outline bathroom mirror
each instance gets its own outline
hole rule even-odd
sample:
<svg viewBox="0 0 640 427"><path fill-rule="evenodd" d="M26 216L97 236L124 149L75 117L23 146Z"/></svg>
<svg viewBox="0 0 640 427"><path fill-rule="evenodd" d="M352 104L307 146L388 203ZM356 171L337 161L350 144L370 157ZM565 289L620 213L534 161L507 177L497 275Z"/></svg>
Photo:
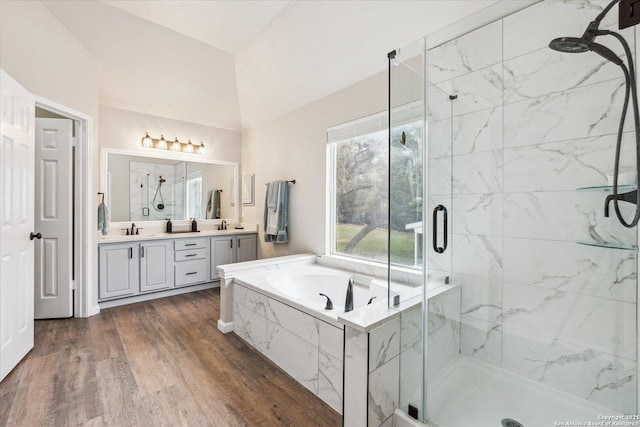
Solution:
<svg viewBox="0 0 640 427"><path fill-rule="evenodd" d="M181 159L179 155L168 153L162 157L141 155L118 150L103 149L101 154L103 167L102 186L109 213L109 220L113 222L135 221L160 221L169 218L173 220L203 219L218 219L235 220L238 216L235 186L237 185L238 163L209 160L191 159Z"/></svg>

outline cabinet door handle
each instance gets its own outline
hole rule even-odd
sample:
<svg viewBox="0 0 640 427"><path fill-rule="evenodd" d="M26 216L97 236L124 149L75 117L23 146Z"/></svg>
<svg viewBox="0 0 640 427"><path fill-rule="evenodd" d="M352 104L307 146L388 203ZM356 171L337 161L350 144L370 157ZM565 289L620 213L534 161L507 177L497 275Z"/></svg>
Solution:
<svg viewBox="0 0 640 427"><path fill-rule="evenodd" d="M141 258L144 258L144 246L141 246Z"/></svg>
<svg viewBox="0 0 640 427"><path fill-rule="evenodd" d="M237 240L237 247L240 248L240 245L241 241L239 240Z"/></svg>
<svg viewBox="0 0 640 427"><path fill-rule="evenodd" d="M196 272L190 272L186 273L186 275L193 275L198 273Z"/></svg>
<svg viewBox="0 0 640 427"><path fill-rule="evenodd" d="M129 259L132 259L133 257L133 247L129 247Z"/></svg>
<svg viewBox="0 0 640 427"><path fill-rule="evenodd" d="M196 243L187 243L189 244L185 244L184 246L196 246Z"/></svg>
<svg viewBox="0 0 640 427"><path fill-rule="evenodd" d="M233 246L233 241L234 240L230 239L230 247L232 250Z"/></svg>
<svg viewBox="0 0 640 427"><path fill-rule="evenodd" d="M196 254L189 254L185 255L185 257L193 257L198 255Z"/></svg>

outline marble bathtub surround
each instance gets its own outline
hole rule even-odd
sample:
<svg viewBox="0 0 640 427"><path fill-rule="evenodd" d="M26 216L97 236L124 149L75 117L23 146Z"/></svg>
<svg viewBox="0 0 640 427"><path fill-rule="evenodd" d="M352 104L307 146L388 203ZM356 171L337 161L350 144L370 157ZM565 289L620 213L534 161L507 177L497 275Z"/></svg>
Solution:
<svg viewBox="0 0 640 427"><path fill-rule="evenodd" d="M341 340L343 330L324 322L274 299L236 283L234 287L233 303L234 307L234 332L270 359L337 411L342 413L342 352L337 352L335 343ZM290 356L295 350L295 357Z"/></svg>
<svg viewBox="0 0 640 427"><path fill-rule="evenodd" d="M341 315L329 321L311 315L293 301L285 300L260 285L267 272L316 264L324 258L311 255L297 255L218 267L221 278L221 312L228 309L226 303L230 302L231 322L224 321L227 317L221 316L218 327L224 332L232 331L273 361L337 411L343 412L345 425L368 425L377 427L390 425L393 412L399 406L401 393L399 385L401 359L409 360L421 357L421 318L422 288L406 283L402 285L409 296L398 306L390 309L384 300ZM441 347L446 354L458 353L459 330L449 318L456 310L459 319L460 295L458 285L433 281L427 287L427 299L433 302L434 320L442 324L432 335L433 345ZM353 275L366 283L367 274L387 272L378 266L362 264L353 266ZM420 375L414 375L405 392L418 402L419 398L416 387L420 384ZM324 259L324 265L345 266L343 259ZM415 280L409 272L396 271L395 276ZM451 336L457 331L458 337Z"/></svg>

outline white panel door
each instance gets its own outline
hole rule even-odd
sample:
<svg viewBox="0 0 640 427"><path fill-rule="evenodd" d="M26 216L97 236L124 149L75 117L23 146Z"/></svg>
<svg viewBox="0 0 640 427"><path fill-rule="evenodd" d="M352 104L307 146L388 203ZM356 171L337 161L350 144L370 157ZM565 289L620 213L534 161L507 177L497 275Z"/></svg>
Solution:
<svg viewBox="0 0 640 427"><path fill-rule="evenodd" d="M34 346L34 246L30 236L34 229L34 130L35 102L34 97L0 69L0 281L0 380L4 379L7 375Z"/></svg>
<svg viewBox="0 0 640 427"><path fill-rule="evenodd" d="M35 192L35 228L43 237L35 242L35 319L56 318L65 318L73 316L72 265L72 164L73 122L68 119L37 118L35 126L36 131L35 142Z"/></svg>

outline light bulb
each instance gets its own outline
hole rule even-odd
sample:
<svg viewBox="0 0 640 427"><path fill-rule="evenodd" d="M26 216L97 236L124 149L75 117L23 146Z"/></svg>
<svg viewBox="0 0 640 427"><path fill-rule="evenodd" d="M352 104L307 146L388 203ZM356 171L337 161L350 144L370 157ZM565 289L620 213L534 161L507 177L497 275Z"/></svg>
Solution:
<svg viewBox="0 0 640 427"><path fill-rule="evenodd" d="M204 145L202 141L201 142L201 143L198 148L197 151L198 154L204 154Z"/></svg>
<svg viewBox="0 0 640 427"><path fill-rule="evenodd" d="M145 135L142 139L142 146L148 148L152 147L153 145L153 141L149 135L148 136L148 132L147 131Z"/></svg>
<svg viewBox="0 0 640 427"><path fill-rule="evenodd" d="M167 145L166 141L163 136L162 134L161 137L158 141L157 146L158 149L162 149L165 150L167 149Z"/></svg>
<svg viewBox="0 0 640 427"><path fill-rule="evenodd" d="M187 146L185 147L184 151L188 153L192 153L194 152L194 148L193 144L192 144L190 139L189 138Z"/></svg>
<svg viewBox="0 0 640 427"><path fill-rule="evenodd" d="M172 150L175 151L181 151L181 143L179 142L177 137L176 136L175 140L172 145Z"/></svg>

